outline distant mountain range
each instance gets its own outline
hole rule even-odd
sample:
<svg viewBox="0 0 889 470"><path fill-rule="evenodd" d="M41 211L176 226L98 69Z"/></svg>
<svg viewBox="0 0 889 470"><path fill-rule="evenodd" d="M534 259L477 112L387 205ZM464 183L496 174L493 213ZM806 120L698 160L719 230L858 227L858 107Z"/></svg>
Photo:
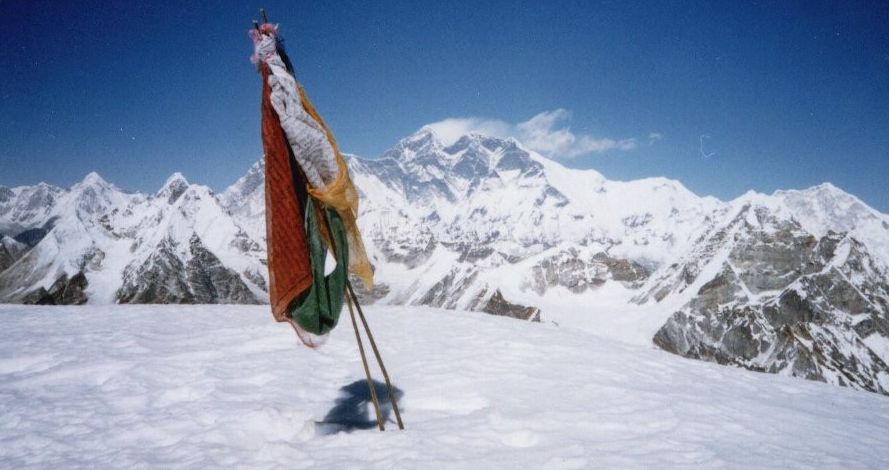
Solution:
<svg viewBox="0 0 889 470"><path fill-rule="evenodd" d="M678 182L660 177L627 182L611 181L592 170L569 169L512 141L471 133L446 146L430 128L422 128L373 161L349 156L349 165L362 197L359 221L376 274L377 286L361 293L365 302L435 306L569 324L593 330L616 324L601 319L615 317L663 349L685 356L889 394L889 218L831 184L767 195L750 192L730 202L694 195ZM220 195L175 173L156 194L126 193L92 173L68 190L44 184L11 188L0 186L0 301L26 303L259 303L268 302L265 260L263 163L259 162Z"/></svg>

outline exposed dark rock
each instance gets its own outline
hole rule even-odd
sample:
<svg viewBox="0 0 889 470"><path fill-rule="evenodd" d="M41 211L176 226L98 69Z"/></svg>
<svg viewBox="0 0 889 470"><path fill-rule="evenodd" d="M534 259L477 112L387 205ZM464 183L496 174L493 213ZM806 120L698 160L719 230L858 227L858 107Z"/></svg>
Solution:
<svg viewBox="0 0 889 470"><path fill-rule="evenodd" d="M422 264L431 256L437 246L437 242L431 234L421 234L419 238L404 239L397 237L379 237L374 240L378 248L388 262L405 264L409 268L413 268Z"/></svg>
<svg viewBox="0 0 889 470"><path fill-rule="evenodd" d="M493 315L502 316L535 322L539 322L541 312L539 308L511 303L506 300L499 289L497 288L480 310Z"/></svg>
<svg viewBox="0 0 889 470"><path fill-rule="evenodd" d="M777 232L749 234L739 241L720 274L702 286L697 295L689 304L672 316L653 338L654 343L663 349L687 357L738 366L757 371L781 373L885 394L889 394L889 365L864 341L872 335L889 336L889 285L860 243L841 234L831 233L818 240L792 227ZM766 292L777 289L778 294L766 296L758 302L748 298L746 292Z"/></svg>
<svg viewBox="0 0 889 470"><path fill-rule="evenodd" d="M0 203L5 203L10 201L16 194L9 188L5 186L0 186Z"/></svg>
<svg viewBox="0 0 889 470"><path fill-rule="evenodd" d="M47 305L80 305L86 303L88 298L84 291L88 285L87 279L83 272L79 272L69 279L67 274L62 274L52 285L49 290L43 288L39 288L29 293L22 299L22 303L26 304Z"/></svg>
<svg viewBox="0 0 889 470"><path fill-rule="evenodd" d="M240 303L247 304L259 302L241 278L238 273L224 266L216 256L204 247L198 236L193 234L189 242L187 261L183 262L177 254L177 247L171 239L164 239L152 255L141 266L131 266L126 269L124 275L124 283L117 293L117 298L120 303Z"/></svg>
<svg viewBox="0 0 889 470"><path fill-rule="evenodd" d="M350 273L349 278L356 295L361 303L370 305L388 295L390 291L390 287L386 283L375 282L371 290L366 289L362 281L356 276Z"/></svg>
<svg viewBox="0 0 889 470"><path fill-rule="evenodd" d="M93 271L101 269L103 263L105 258L105 252L94 246L90 248L82 255L78 261L79 268L83 271Z"/></svg>
<svg viewBox="0 0 889 470"><path fill-rule="evenodd" d="M125 269L123 283L116 296L119 303L194 303L194 296L190 291L184 275L185 265L175 253L175 243L169 239L164 239L148 259L142 264L138 266L129 266Z"/></svg>
<svg viewBox="0 0 889 470"><path fill-rule="evenodd" d="M264 277L259 273L254 270L247 269L242 273L244 277L248 280L252 282L265 292L268 292L267 284Z"/></svg>
<svg viewBox="0 0 889 470"><path fill-rule="evenodd" d="M32 248L38 244L54 226L56 219L52 218L40 227L25 230L17 234L14 238L15 240Z"/></svg>
<svg viewBox="0 0 889 470"><path fill-rule="evenodd" d="M186 265L186 275L189 286L194 296L195 303L258 303L258 301L236 272L224 266L217 257L203 246L199 237L193 234L190 240L190 248L191 256Z"/></svg>
<svg viewBox="0 0 889 470"><path fill-rule="evenodd" d="M474 281L477 276L477 271L473 271L468 275L462 270L458 268L453 268L451 272L436 283L433 287L428 290L418 303L420 305L453 309L456 308L456 302L460 296Z"/></svg>
<svg viewBox="0 0 889 470"><path fill-rule="evenodd" d="M648 277L650 273L644 266L629 260L614 258L603 252L598 253L592 256L575 248L571 248L544 259L532 268L532 275L529 287L541 296L551 287L560 286L568 288L571 292L578 293L598 288L609 280L618 281L631 288L638 288Z"/></svg>
<svg viewBox="0 0 889 470"><path fill-rule="evenodd" d="M21 303L31 305L55 305L52 297L46 289L42 287L39 288L34 290L25 295L21 300Z"/></svg>
<svg viewBox="0 0 889 470"><path fill-rule="evenodd" d="M602 263L606 266L613 280L631 284L635 286L638 282L646 280L649 277L650 273L645 267L640 264L630 260L613 258L604 253L599 253L593 256L593 260L597 262Z"/></svg>
<svg viewBox="0 0 889 470"><path fill-rule="evenodd" d="M26 253L29 247L18 242L11 238L4 235L0 234L0 272L1 272L14 263Z"/></svg>
<svg viewBox="0 0 889 470"><path fill-rule="evenodd" d="M650 223L653 219L653 215L649 213L644 213L646 214L635 215L623 218L622 223L627 227L632 228L636 228L641 227Z"/></svg>

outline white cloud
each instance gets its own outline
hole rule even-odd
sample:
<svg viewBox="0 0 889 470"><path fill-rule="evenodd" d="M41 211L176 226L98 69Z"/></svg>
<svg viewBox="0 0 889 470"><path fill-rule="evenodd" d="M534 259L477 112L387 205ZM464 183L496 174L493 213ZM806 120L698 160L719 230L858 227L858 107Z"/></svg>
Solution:
<svg viewBox="0 0 889 470"><path fill-rule="evenodd" d="M474 132L494 137L505 138L511 136L511 125L503 121L470 117L471 118L450 118L423 126L432 128L446 146L455 143L460 137L469 133Z"/></svg>
<svg viewBox="0 0 889 470"><path fill-rule="evenodd" d="M551 158L568 159L584 155L609 151L627 151L635 149L638 145L635 138L618 139L594 137L590 135L575 134L568 125L571 119L571 112L561 108L551 111L546 111L538 114L526 121L515 124L511 124L501 120L472 117L462 118L451 118L426 125L433 130L446 145L453 143L463 135L473 132L501 138L513 137L527 147ZM651 133L648 140L658 139L662 137L659 133Z"/></svg>

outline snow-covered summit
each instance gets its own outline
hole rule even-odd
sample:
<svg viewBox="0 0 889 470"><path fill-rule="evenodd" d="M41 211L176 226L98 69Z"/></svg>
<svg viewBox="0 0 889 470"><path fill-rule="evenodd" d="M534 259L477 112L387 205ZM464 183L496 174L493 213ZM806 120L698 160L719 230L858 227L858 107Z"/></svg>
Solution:
<svg viewBox="0 0 889 470"><path fill-rule="evenodd" d="M35 227L44 223L52 214L58 199L66 190L43 182L32 186L20 186L12 188L0 188L0 232L11 233Z"/></svg>
<svg viewBox="0 0 889 470"><path fill-rule="evenodd" d="M434 130L428 127L424 127L409 136L402 139L389 151L383 154L382 158L392 157L407 161L411 160L414 156L437 151L442 149L443 145L440 139Z"/></svg>
<svg viewBox="0 0 889 470"><path fill-rule="evenodd" d="M262 199L264 191L264 182L265 162L262 158L252 164L246 173L233 184L220 193L220 200L224 207L235 210L246 203L250 199L259 196L258 199Z"/></svg>
<svg viewBox="0 0 889 470"><path fill-rule="evenodd" d="M156 197L167 200L168 203L172 204L188 189L189 183L185 177L179 172L175 172L169 177L155 195Z"/></svg>
<svg viewBox="0 0 889 470"><path fill-rule="evenodd" d="M813 232L826 228L835 231L852 231L870 224L889 225L889 218L868 206L858 198L830 183L825 183L803 190L776 191L773 196L782 201L794 214L804 227Z"/></svg>
<svg viewBox="0 0 889 470"><path fill-rule="evenodd" d="M90 171L79 183L75 183L75 187L111 187L112 185L108 182L98 173L94 171Z"/></svg>

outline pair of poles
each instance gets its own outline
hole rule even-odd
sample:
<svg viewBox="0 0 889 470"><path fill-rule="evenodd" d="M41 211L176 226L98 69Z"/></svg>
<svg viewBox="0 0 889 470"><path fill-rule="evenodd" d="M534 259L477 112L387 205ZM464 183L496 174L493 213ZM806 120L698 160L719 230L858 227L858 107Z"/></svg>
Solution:
<svg viewBox="0 0 889 470"><path fill-rule="evenodd" d="M377 424L380 431L385 431L385 424L381 404L371 374L364 346L355 313L356 309L369 343L376 359L385 382L388 397L393 409L399 429L403 430L404 426L388 374L370 328L347 274L346 281L346 291L345 296L363 365L369 389L370 396L374 407ZM333 233L326 215L326 211L321 211L328 233ZM263 23L269 23L265 9L261 8L260 13ZM259 30L259 23L254 20L253 25L255 29Z"/></svg>
<svg viewBox="0 0 889 470"><path fill-rule="evenodd" d="M362 360L370 392L371 399L375 410L378 427L380 431L385 431L384 421L378 396L370 372L361 336L357 325L355 313L353 309L353 301L367 335L370 344L384 378L388 397L393 409L399 429L403 431L404 427L397 403L396 397L392 389L389 377L378 349L375 342L369 326L364 315L351 284L347 277L346 285L347 289L346 298L359 350Z"/></svg>

